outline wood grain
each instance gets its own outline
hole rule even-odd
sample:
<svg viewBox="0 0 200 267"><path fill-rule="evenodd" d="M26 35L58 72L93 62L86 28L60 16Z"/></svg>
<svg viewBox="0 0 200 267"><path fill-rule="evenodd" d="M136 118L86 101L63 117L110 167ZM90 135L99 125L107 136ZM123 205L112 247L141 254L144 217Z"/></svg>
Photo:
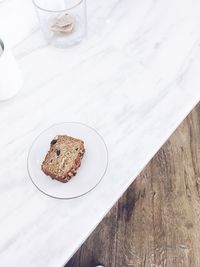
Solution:
<svg viewBox="0 0 200 267"><path fill-rule="evenodd" d="M106 267L200 267L200 105L199 103L150 162L100 224L84 244L65 267L93 267L97 264L101 263Z"/></svg>

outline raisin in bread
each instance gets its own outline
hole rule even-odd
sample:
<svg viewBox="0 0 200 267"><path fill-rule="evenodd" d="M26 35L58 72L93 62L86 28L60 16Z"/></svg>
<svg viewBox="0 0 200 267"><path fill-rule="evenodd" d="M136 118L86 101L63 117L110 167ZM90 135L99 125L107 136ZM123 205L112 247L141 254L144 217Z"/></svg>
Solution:
<svg viewBox="0 0 200 267"><path fill-rule="evenodd" d="M51 142L50 148L42 164L41 168L44 173L52 178L62 182L68 182L76 173L78 168L81 164L81 160L83 156L85 151L84 147L84 143L82 140L78 139L65 135L57 135Z"/></svg>

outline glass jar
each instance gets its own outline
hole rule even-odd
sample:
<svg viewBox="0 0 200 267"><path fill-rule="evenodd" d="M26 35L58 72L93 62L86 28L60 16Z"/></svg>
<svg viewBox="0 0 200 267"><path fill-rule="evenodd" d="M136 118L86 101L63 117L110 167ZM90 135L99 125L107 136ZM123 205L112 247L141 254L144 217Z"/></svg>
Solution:
<svg viewBox="0 0 200 267"><path fill-rule="evenodd" d="M47 41L51 44L58 47L65 47L73 45L78 43L85 37L86 33L87 24L86 9L86 0L33 0L38 16L40 22L41 28Z"/></svg>

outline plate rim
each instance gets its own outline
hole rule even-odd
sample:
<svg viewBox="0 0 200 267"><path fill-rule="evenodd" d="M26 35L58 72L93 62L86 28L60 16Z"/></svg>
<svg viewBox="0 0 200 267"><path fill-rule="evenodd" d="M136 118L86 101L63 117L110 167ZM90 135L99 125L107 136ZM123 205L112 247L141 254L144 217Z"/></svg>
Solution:
<svg viewBox="0 0 200 267"><path fill-rule="evenodd" d="M86 195L96 188L102 180L104 177L106 173L108 168L109 156L108 149L103 137L102 136L97 130L90 126L84 123L76 121L69 121L67 122L61 122L55 123L48 127L42 131L36 136L32 142L30 147L29 148L27 159L27 169L29 177L34 186L43 194L47 196L55 199L64 200L70 200L79 198ZM41 135L50 129L55 126L61 125L64 124L79 124L93 131L99 136L103 143L105 148L106 154L106 164L105 169L99 180L97 184L91 188L91 189L84 193L74 197L63 197L53 196L47 193L38 187L38 186L34 181L33 177L31 175L29 168L29 164L30 156L32 148Z"/></svg>

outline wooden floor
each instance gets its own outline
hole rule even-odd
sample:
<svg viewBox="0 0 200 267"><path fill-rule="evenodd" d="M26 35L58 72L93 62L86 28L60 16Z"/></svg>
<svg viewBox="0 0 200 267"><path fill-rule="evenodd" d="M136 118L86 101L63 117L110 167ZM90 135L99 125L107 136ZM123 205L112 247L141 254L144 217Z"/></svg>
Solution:
<svg viewBox="0 0 200 267"><path fill-rule="evenodd" d="M155 156L133 183L84 244L65 267L93 267L100 262L106 267L176 267L200 267L200 103L185 120Z"/></svg>

